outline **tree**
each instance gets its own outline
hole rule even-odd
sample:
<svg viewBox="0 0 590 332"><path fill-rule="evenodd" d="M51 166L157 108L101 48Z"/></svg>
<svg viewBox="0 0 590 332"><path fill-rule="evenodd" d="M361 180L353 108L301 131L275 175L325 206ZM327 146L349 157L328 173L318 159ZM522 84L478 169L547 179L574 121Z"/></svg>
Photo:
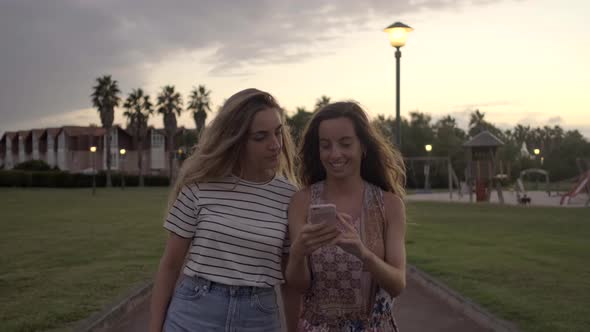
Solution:
<svg viewBox="0 0 590 332"><path fill-rule="evenodd" d="M193 89L189 98L189 104L187 108L189 110L193 110L193 116L197 132L197 137L200 137L200 135L205 126L205 124L207 117L207 112L211 112L210 103L210 96L211 91L206 89L205 85L199 85L198 88L193 88Z"/></svg>
<svg viewBox="0 0 590 332"><path fill-rule="evenodd" d="M469 126L470 130L473 129L475 135L471 135L471 130L470 132L470 136L474 136L478 133L486 129L484 129L486 122L484 119L485 117L485 113L481 112L477 109L475 111L470 114Z"/></svg>
<svg viewBox="0 0 590 332"><path fill-rule="evenodd" d="M97 84L93 87L92 100L93 106L96 107L100 115L102 125L106 130L106 136L107 140L106 145L106 164L107 168L106 175L106 187L112 187L111 174L111 134L114 117L114 109L118 106L120 101L118 84L116 80L112 80L111 75L105 75L96 79Z"/></svg>
<svg viewBox="0 0 590 332"><path fill-rule="evenodd" d="M327 105L331 102L331 98L325 95L322 95L321 97L316 100L314 111L316 111Z"/></svg>
<svg viewBox="0 0 590 332"><path fill-rule="evenodd" d="M147 125L149 117L153 114L153 106L148 95L144 95L143 89L134 89L128 96L123 106L128 110L124 112L124 116L128 118L128 129L132 132L135 145L138 150L139 186L144 186L143 161L143 145L144 139L147 135Z"/></svg>
<svg viewBox="0 0 590 332"><path fill-rule="evenodd" d="M385 118L385 115L378 115L377 118L372 121L373 126L384 136L389 143L393 143L395 138L394 136L394 132L395 120L390 117Z"/></svg>
<svg viewBox="0 0 590 332"><path fill-rule="evenodd" d="M303 107L298 107L295 114L291 117L287 117L286 121L290 128L293 139L296 144L298 144L301 136L305 127L310 119L313 113L309 112Z"/></svg>
<svg viewBox="0 0 590 332"><path fill-rule="evenodd" d="M524 141L525 142L526 142L531 130L530 126L524 126L519 124L514 127L513 131L511 131L511 137L519 146L520 147Z"/></svg>
<svg viewBox="0 0 590 332"><path fill-rule="evenodd" d="M462 144L466 141L466 135L465 131L458 127L456 119L449 115L447 115L437 121L434 125L436 147L436 154L442 156L447 156L453 159L459 159L463 158L463 148Z"/></svg>
<svg viewBox="0 0 590 332"><path fill-rule="evenodd" d="M173 163L175 152L175 146L174 141L177 128L177 116L181 116L183 103L180 93L176 92L174 86L167 86L163 87L161 92L157 98L157 112L163 115L164 124L166 135L166 140L169 162L169 176L172 183L173 176Z"/></svg>
<svg viewBox="0 0 590 332"><path fill-rule="evenodd" d="M434 131L431 125L432 116L421 112L415 111L410 113L409 129L405 130L401 130L405 137L402 140L404 143L402 147L405 155L409 157L426 156L425 145L430 144L435 145L434 140ZM436 147L434 147L434 153L436 153Z"/></svg>
<svg viewBox="0 0 590 332"><path fill-rule="evenodd" d="M469 136L473 137L482 132L483 131L488 131L495 136L500 139L504 138L503 132L498 128L485 120L485 112L480 112L477 108L475 111L470 114L469 129Z"/></svg>

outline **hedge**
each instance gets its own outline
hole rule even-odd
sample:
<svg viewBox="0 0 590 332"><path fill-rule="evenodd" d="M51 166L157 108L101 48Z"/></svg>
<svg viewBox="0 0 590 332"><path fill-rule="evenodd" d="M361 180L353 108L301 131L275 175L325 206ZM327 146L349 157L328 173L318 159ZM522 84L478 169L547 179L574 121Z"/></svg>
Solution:
<svg viewBox="0 0 590 332"><path fill-rule="evenodd" d="M91 187L93 175L88 174L72 173L61 171L31 171L9 170L0 170L0 187L58 187L62 188ZM169 181L168 177L164 176L144 175L144 182L145 186L169 186ZM138 186L139 180L139 175L125 175L125 186ZM96 183L97 187L105 187L106 183L106 174L100 171L96 176ZM112 172L111 177L113 186L121 186L121 174Z"/></svg>

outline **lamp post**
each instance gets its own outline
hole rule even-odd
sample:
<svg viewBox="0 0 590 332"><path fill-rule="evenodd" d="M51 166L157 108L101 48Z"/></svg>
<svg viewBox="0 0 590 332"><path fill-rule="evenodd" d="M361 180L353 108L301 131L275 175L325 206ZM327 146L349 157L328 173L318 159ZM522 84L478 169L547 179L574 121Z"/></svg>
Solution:
<svg viewBox="0 0 590 332"><path fill-rule="evenodd" d="M96 172L95 159L95 155L97 150L96 146L92 146L91 145L90 150L92 157L92 194L95 195L96 191Z"/></svg>
<svg viewBox="0 0 590 332"><path fill-rule="evenodd" d="M533 153L535 154L537 161L539 158L539 156L541 152L539 148L535 148L533 151ZM535 189L538 190L538 176L535 176L535 185L536 183ZM541 156L541 161L540 163L542 167L543 162L543 158Z"/></svg>
<svg viewBox="0 0 590 332"><path fill-rule="evenodd" d="M539 148L535 148L533 151L534 154L537 160L539 159L539 154L540 156L541 150ZM541 160L540 164L543 165L544 158L542 156L540 159L540 162Z"/></svg>
<svg viewBox="0 0 590 332"><path fill-rule="evenodd" d="M395 54L396 62L396 122L397 126L396 133L396 142L397 148L401 150L401 128L400 105L400 63L401 53L400 48L404 46L407 38L407 34L413 30L412 28L400 22L395 22L383 30L388 33L391 46L396 48Z"/></svg>
<svg viewBox="0 0 590 332"><path fill-rule="evenodd" d="M426 163L424 167L425 179L425 191L429 191L430 189L430 183L429 179L430 171L430 159L427 159ZM425 151L427 152L427 156L428 158L430 157L430 153L432 150L432 145L430 144L426 144L425 147Z"/></svg>
<svg viewBox="0 0 590 332"><path fill-rule="evenodd" d="M119 154L120 152L121 166L121 189L123 190L125 187L124 167L124 158L126 153L126 149L120 149Z"/></svg>

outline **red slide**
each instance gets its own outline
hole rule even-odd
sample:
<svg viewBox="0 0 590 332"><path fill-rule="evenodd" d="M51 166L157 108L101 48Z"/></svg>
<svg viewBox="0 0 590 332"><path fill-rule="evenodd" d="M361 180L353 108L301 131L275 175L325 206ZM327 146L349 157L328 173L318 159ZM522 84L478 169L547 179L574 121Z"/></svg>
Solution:
<svg viewBox="0 0 590 332"><path fill-rule="evenodd" d="M590 171L587 171L580 181L577 182L573 189L561 197L560 205L563 205L567 198L567 203L569 203L569 200L577 195L588 185L590 185Z"/></svg>

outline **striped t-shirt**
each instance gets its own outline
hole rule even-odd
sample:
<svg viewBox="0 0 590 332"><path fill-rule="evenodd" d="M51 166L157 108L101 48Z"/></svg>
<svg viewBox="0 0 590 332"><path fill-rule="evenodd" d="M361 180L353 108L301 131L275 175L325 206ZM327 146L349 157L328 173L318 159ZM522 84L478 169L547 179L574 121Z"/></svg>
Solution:
<svg viewBox="0 0 590 332"><path fill-rule="evenodd" d="M228 285L243 286L271 287L284 282L281 267L282 255L288 253L289 244L288 235L287 209L290 199L297 189L284 178L276 177L264 184L246 181L234 176L230 176L221 180L203 183L196 183L185 186L179 194L164 223L166 229L182 237L192 239L189 257L183 273L191 277L197 275L208 280Z"/></svg>

